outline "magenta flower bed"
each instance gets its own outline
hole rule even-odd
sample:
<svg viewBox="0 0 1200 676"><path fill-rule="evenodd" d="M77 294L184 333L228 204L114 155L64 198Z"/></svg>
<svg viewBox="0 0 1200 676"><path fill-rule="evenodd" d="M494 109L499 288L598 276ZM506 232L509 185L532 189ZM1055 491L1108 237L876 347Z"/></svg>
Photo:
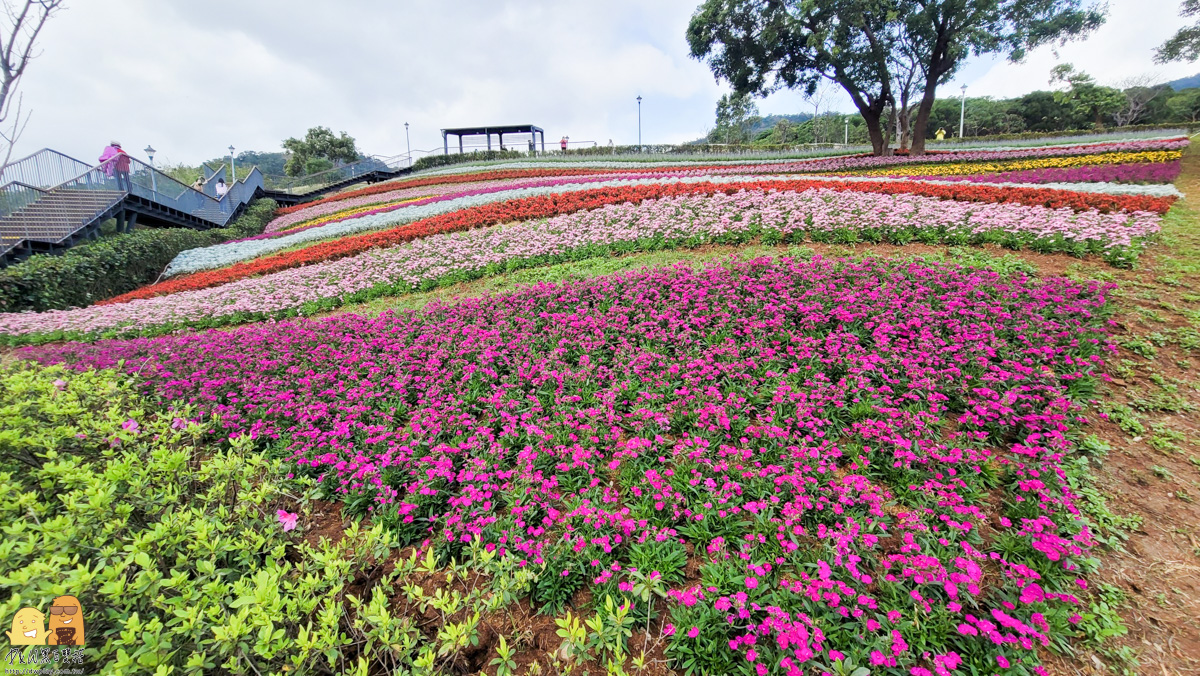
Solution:
<svg viewBox="0 0 1200 676"><path fill-rule="evenodd" d="M933 178L940 181L961 181L995 183L1023 183L1028 184L1051 183L1107 182L1114 183L1171 183L1177 178L1181 170L1181 160L1176 160L1171 162L1153 163L1140 163L1109 165L1099 165L1065 168L1049 168L962 176L906 177L919 180Z"/></svg>
<svg viewBox="0 0 1200 676"><path fill-rule="evenodd" d="M696 658L704 672L819 673L846 657L879 673L992 673L1006 664L1035 668L1038 650L1068 633L1077 615L1092 538L1065 479L1073 449L1068 433L1078 414L1068 395L1084 391L1108 346L1103 311L1108 287L917 262L820 259L734 262L697 271L683 266L560 285L542 284L524 291L398 314L259 324L228 331L25 349L23 355L98 367L125 363L163 397L193 402L219 417L227 432L251 432L261 443L294 455L298 471L320 476L327 494L393 528L406 542L428 541L441 554L459 556L472 537L540 571L531 592L536 603L558 608L581 586L619 598L639 574L663 579L670 588L668 653L677 663ZM699 581L684 577L687 555L701 559Z"/></svg>

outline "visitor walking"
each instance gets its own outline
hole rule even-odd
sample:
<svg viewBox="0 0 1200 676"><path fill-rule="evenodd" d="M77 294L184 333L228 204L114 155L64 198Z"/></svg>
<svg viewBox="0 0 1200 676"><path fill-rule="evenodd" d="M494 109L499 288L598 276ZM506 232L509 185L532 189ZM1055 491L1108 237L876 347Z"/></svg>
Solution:
<svg viewBox="0 0 1200 676"><path fill-rule="evenodd" d="M133 192L129 174L131 162L131 158L122 148L120 142L112 141L104 150L99 159L100 164L104 167L105 172L110 178L115 176L118 190Z"/></svg>
<svg viewBox="0 0 1200 676"><path fill-rule="evenodd" d="M226 195L228 191L228 187L225 182L223 178L217 180L215 188L217 198L220 199Z"/></svg>

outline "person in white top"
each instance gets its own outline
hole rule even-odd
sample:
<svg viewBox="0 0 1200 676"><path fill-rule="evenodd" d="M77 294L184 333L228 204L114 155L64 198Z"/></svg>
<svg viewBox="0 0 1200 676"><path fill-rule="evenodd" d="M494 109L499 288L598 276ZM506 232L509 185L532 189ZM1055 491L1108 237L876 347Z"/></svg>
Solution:
<svg viewBox="0 0 1200 676"><path fill-rule="evenodd" d="M215 186L216 196L217 194L218 199L223 197L228 191L228 187L224 181L224 179L218 179L218 180Z"/></svg>

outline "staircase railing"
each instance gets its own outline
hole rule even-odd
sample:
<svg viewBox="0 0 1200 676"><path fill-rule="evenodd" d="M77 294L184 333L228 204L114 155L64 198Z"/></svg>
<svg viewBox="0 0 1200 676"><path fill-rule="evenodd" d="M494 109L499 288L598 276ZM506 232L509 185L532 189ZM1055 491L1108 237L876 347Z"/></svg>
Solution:
<svg viewBox="0 0 1200 676"><path fill-rule="evenodd" d="M45 148L21 159L11 162L0 169L0 184L19 183L38 188L50 188L69 180L87 171L93 166L52 149Z"/></svg>
<svg viewBox="0 0 1200 676"><path fill-rule="evenodd" d="M47 193L45 189L14 181L0 186L0 218L7 217L31 204Z"/></svg>
<svg viewBox="0 0 1200 676"><path fill-rule="evenodd" d="M256 167L247 178L231 185L228 193L222 198L206 195L141 161L130 157L127 172L118 171L116 161L111 160L101 165L91 168L77 176L54 187L53 190L105 191L117 194L125 192L169 208L195 216L219 225L224 225L244 202L248 201L262 185L262 175ZM128 185L123 184L126 172L128 176Z"/></svg>
<svg viewBox="0 0 1200 676"><path fill-rule="evenodd" d="M285 181L273 182L267 187L272 190L294 194L305 194L331 185L379 171L393 171L407 166L406 161L402 160L403 155L389 157L368 156L346 165Z"/></svg>
<svg viewBox="0 0 1200 676"><path fill-rule="evenodd" d="M48 192L44 189L14 181L0 187L0 219L5 218L35 202ZM12 228L6 228L2 238L7 241L18 241L29 238L30 232L27 224L23 224L19 232L14 232ZM0 250L7 250L6 246L0 246Z"/></svg>

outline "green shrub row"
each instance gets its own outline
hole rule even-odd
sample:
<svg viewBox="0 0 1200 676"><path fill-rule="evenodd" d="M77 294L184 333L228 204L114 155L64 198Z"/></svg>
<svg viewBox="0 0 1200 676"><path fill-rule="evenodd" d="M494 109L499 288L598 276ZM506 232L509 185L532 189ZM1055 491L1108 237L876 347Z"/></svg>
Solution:
<svg viewBox="0 0 1200 676"><path fill-rule="evenodd" d="M243 214L227 227L204 231L181 228L147 229L111 236L91 244L71 249L59 255L42 254L0 270L0 312L39 311L80 307L125 293L155 281L169 262L182 251L261 233L278 206L272 199L260 199L251 203Z"/></svg>
<svg viewBox="0 0 1200 676"><path fill-rule="evenodd" d="M469 162L514 159L526 157L526 153L514 150L492 150L488 151L475 151L468 153L460 153L444 155L432 155L423 157L414 161L412 168L414 172L439 167Z"/></svg>
<svg viewBox="0 0 1200 676"><path fill-rule="evenodd" d="M19 608L33 607L47 616L54 597L67 593L79 598L83 611L85 673L129 674L278 673L366 673L366 663L408 653L419 639L411 624L382 610L348 621L345 608L347 584L390 552L390 542L381 525L369 529L353 524L337 542L308 543L298 535L310 524L306 498L299 503L288 495L311 492L311 485L283 482L281 463L254 451L247 435L217 444L209 422L188 407L161 408L142 397L131 377L117 370L81 371L27 364L0 364L0 583L0 620L6 629ZM298 530L286 533L277 513L280 508L298 513ZM19 648L25 660L35 660L42 647ZM9 655L8 641L0 630L0 647Z"/></svg>

